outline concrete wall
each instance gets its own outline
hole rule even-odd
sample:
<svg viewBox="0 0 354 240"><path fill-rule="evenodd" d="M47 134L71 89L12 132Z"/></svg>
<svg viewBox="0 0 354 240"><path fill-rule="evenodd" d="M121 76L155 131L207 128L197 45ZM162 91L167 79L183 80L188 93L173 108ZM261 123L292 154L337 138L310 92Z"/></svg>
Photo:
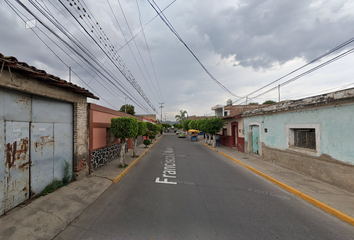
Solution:
<svg viewBox="0 0 354 240"><path fill-rule="evenodd" d="M354 133L354 126L352 123L354 120L354 104L345 103L347 104L321 107L292 111L246 117L244 118L245 130L245 148L247 153L251 153L251 141L250 126L256 124L260 124L261 153L261 157L276 164L301 172L305 173L322 180L354 192L354 156L353 151L354 143L353 139ZM290 146L289 141L289 126L311 126L316 129L317 145L316 150L310 150L302 149Z"/></svg>

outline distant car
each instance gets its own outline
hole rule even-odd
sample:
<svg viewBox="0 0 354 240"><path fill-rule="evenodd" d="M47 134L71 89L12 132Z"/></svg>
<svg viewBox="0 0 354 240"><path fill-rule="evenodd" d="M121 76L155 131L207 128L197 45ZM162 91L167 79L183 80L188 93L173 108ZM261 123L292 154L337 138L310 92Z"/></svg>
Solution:
<svg viewBox="0 0 354 240"><path fill-rule="evenodd" d="M178 138L185 138L185 133L181 132L178 134Z"/></svg>
<svg viewBox="0 0 354 240"><path fill-rule="evenodd" d="M180 132L179 130L176 130L175 134L176 133L177 136Z"/></svg>

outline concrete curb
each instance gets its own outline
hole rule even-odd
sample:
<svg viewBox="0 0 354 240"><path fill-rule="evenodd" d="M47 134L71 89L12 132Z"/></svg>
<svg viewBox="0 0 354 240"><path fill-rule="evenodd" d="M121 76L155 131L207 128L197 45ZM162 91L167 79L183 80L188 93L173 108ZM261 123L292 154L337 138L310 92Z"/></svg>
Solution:
<svg viewBox="0 0 354 240"><path fill-rule="evenodd" d="M318 200L296 189L291 187L284 183L274 178L255 169L226 154L217 150L214 148L210 146L205 143L201 143L214 150L216 151L220 154L228 158L246 168L257 174L262 177L276 184L286 190L298 196L313 205L319 208L340 219L348 223L353 226L354 226L354 218Z"/></svg>
<svg viewBox="0 0 354 240"><path fill-rule="evenodd" d="M133 166L150 150L163 136L163 134L159 139L155 139L157 140L143 153L127 167L124 171L119 174L113 179L113 183L117 183Z"/></svg>

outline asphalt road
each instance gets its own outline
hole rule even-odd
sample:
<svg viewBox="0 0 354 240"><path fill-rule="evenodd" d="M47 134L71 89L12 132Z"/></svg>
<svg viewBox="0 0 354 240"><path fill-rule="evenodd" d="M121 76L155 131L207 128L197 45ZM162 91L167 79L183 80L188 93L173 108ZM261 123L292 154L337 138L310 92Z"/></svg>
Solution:
<svg viewBox="0 0 354 240"><path fill-rule="evenodd" d="M354 228L291 194L197 142L191 142L188 138L182 139L171 133L164 136L118 183L113 185L93 204L87 209L55 239L209 239L335 239L354 239Z"/></svg>

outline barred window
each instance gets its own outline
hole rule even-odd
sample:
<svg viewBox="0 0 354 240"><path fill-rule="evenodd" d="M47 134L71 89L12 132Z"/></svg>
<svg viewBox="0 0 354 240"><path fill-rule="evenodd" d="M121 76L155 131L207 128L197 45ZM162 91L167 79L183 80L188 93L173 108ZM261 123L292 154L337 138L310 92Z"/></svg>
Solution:
<svg viewBox="0 0 354 240"><path fill-rule="evenodd" d="M298 147L303 148L313 149L316 150L316 133L314 128L310 128L306 129L305 128L301 129L293 129L294 133L294 146Z"/></svg>

